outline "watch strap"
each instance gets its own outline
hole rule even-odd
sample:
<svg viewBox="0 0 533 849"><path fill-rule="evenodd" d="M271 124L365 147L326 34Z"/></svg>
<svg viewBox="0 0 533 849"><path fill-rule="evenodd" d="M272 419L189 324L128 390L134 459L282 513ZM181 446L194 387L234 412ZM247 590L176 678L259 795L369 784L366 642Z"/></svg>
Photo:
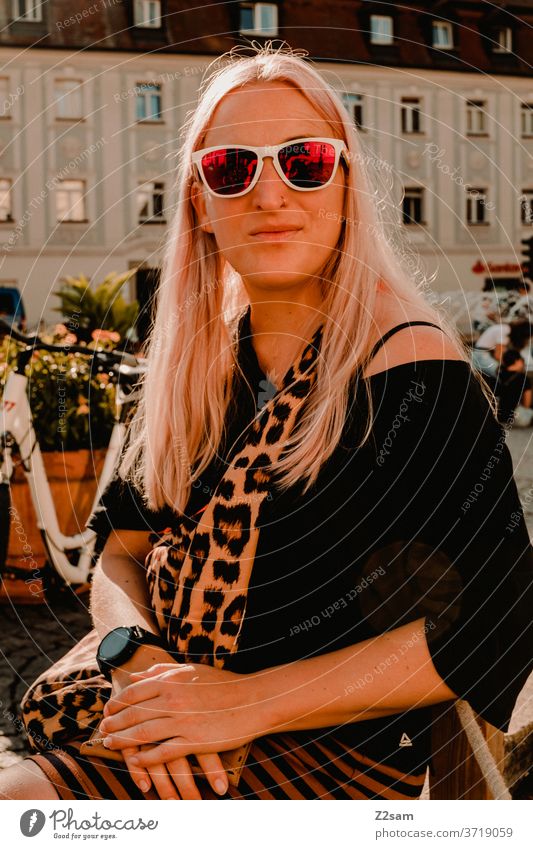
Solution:
<svg viewBox="0 0 533 849"><path fill-rule="evenodd" d="M131 626L117 626L128 629L130 633L128 641L129 650L125 651L123 657L115 664L101 655L101 646L110 634L116 629L112 629L100 642L96 655L98 666L102 674L106 677L108 681L112 681L112 671L128 661L142 645L153 645L167 649L165 641L161 636L147 630L138 625Z"/></svg>

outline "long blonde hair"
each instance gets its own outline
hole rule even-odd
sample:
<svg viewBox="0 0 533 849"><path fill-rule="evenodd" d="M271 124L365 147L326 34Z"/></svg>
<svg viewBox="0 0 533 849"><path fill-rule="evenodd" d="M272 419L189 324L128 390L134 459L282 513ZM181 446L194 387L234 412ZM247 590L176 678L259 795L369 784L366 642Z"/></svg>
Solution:
<svg viewBox="0 0 533 849"><path fill-rule="evenodd" d="M338 444L345 423L349 397L348 386L356 368L363 368L376 338L375 313L378 281L385 280L397 299L417 308L418 317L437 323L456 342L458 351L467 360L467 353L454 327L424 295L425 280L419 267L406 269L404 260L409 251L408 245L394 246L388 234L380 200L366 167L367 158L355 127L339 95L299 51L267 44L236 49L221 56L200 86L198 105L188 114L178 155L175 210L167 234L155 313L146 350L148 369L137 411L129 427L128 439L119 470L143 492L148 506L153 509L169 504L177 511L184 511L193 483L214 459L223 431L231 395L233 368L237 366L233 331L249 301L241 279L219 252L214 235L201 229L190 195L195 175L191 161L192 152L201 147L215 109L223 96L248 83L275 81L291 84L307 97L318 114L335 128L348 147L350 167L346 177L344 221L339 241L319 274L323 300L321 311L325 318L316 382L299 427L286 444L287 456L275 465L279 487L288 487L302 479L305 491L315 481L321 466ZM373 424L371 402L361 444L367 439Z"/></svg>

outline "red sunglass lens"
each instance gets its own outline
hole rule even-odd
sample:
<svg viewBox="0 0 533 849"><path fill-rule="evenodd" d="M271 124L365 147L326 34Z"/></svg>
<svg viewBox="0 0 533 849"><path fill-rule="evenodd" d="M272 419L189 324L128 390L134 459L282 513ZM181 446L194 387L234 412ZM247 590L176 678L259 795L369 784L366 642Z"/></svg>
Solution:
<svg viewBox="0 0 533 849"><path fill-rule="evenodd" d="M217 193L223 195L233 195L244 191L249 185L255 173L258 161L256 156L252 151L239 148L222 148L204 155L201 161L203 173L210 188Z"/></svg>
<svg viewBox="0 0 533 849"><path fill-rule="evenodd" d="M279 161L286 177L296 186L302 188L312 188L324 185L331 178L334 169L336 156L335 147L330 143L318 141L305 141L287 145L278 154Z"/></svg>

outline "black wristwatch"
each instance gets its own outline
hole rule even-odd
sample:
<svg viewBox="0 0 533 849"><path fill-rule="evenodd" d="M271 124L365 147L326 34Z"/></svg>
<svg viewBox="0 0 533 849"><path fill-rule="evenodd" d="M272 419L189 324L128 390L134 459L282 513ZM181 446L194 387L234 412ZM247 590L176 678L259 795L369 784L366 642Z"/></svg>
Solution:
<svg viewBox="0 0 533 849"><path fill-rule="evenodd" d="M108 633L102 640L99 645L96 656L97 662L101 672L110 682L112 679L111 674L113 669L130 659L141 645L154 645L166 648L166 644L161 637L138 626L139 625L117 627Z"/></svg>

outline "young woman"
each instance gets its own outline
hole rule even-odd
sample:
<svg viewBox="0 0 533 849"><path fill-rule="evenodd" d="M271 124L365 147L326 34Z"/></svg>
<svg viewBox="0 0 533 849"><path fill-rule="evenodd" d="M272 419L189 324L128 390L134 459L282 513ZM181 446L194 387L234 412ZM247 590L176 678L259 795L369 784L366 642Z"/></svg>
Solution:
<svg viewBox="0 0 533 849"><path fill-rule="evenodd" d="M502 429L454 331L424 297L387 238L355 128L336 93L300 54L268 45L247 56L232 52L201 88L199 103L188 120L180 156L176 209L170 229L149 353L149 374L120 469L90 526L114 528L92 582L93 633L29 688L21 707L35 754L2 775L2 793L13 798L413 799L419 797L430 757L431 705L465 697L486 719L506 731L515 700L531 668L532 553ZM108 746L91 755L81 746L95 727ZM521 514L511 534L505 530L510 514Z"/></svg>

